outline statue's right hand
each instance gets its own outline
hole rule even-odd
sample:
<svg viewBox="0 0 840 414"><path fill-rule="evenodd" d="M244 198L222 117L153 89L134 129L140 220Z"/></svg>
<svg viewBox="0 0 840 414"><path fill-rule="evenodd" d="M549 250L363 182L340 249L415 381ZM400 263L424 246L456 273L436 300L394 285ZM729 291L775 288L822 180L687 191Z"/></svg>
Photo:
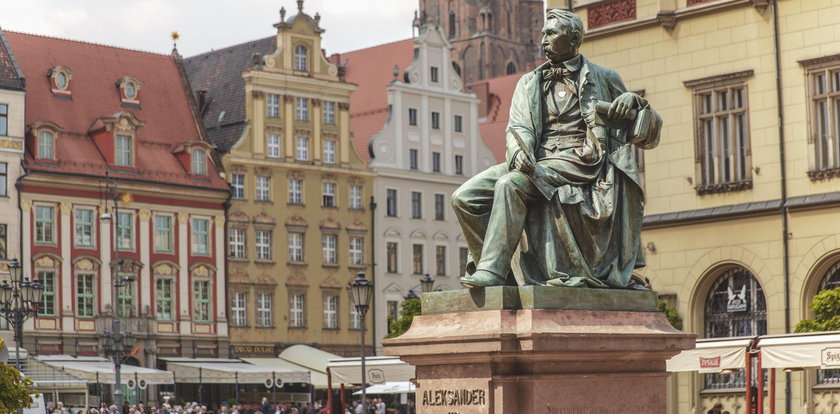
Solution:
<svg viewBox="0 0 840 414"><path fill-rule="evenodd" d="M530 174L534 172L535 166L533 163L525 153L520 151L516 155L514 162L514 168L520 171L525 174Z"/></svg>

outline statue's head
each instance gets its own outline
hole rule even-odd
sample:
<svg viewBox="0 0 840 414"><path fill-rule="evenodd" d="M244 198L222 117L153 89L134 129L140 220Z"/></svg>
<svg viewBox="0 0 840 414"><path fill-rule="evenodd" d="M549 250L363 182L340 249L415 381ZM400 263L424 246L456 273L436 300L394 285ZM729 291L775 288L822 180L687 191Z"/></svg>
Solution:
<svg viewBox="0 0 840 414"><path fill-rule="evenodd" d="M548 59L557 63L570 59L576 55L584 36L584 32L582 20L574 13L570 11L561 9L550 9L547 13L544 27L542 31L543 35L541 45Z"/></svg>

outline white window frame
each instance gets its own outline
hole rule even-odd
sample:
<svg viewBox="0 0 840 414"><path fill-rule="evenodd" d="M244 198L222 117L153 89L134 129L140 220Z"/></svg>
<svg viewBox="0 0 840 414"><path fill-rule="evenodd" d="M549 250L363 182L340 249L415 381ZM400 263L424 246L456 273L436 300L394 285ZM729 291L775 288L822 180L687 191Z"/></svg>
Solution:
<svg viewBox="0 0 840 414"><path fill-rule="evenodd" d="M295 70L297 71L304 72L308 71L308 48L303 45L296 45L294 54L295 60Z"/></svg>
<svg viewBox="0 0 840 414"><path fill-rule="evenodd" d="M173 247L174 245L174 236L173 232L174 216L170 214L161 214L157 213L152 216L153 224L153 232L154 236L153 245L153 249L155 253L170 253L174 251ZM157 219L160 217L164 217L168 219L169 224L167 232L166 241L168 248L163 249L160 242L161 238L160 226L159 228Z"/></svg>
<svg viewBox="0 0 840 414"><path fill-rule="evenodd" d="M231 299L231 327L243 327L247 326L247 292L234 292Z"/></svg>
<svg viewBox="0 0 840 414"><path fill-rule="evenodd" d="M296 117L296 121L300 121L304 122L309 121L309 99L304 97L296 97L295 100Z"/></svg>
<svg viewBox="0 0 840 414"><path fill-rule="evenodd" d="M362 203L363 193L363 186L359 185L351 184L349 188L349 209L363 209Z"/></svg>
<svg viewBox="0 0 840 414"><path fill-rule="evenodd" d="M338 295L325 295L324 298L324 312L323 329L338 329Z"/></svg>
<svg viewBox="0 0 840 414"><path fill-rule="evenodd" d="M360 236L350 236L348 251L349 251L349 266L364 266L364 237Z"/></svg>
<svg viewBox="0 0 840 414"><path fill-rule="evenodd" d="M290 311L289 326L295 328L306 328L305 307L305 295L302 293L295 293L297 294L292 294L290 302Z"/></svg>
<svg viewBox="0 0 840 414"><path fill-rule="evenodd" d="M207 169L206 156L205 151L201 149L196 148L191 150L191 166L192 174L194 175L207 176Z"/></svg>
<svg viewBox="0 0 840 414"><path fill-rule="evenodd" d="M256 201L271 201L271 176L256 176L255 195Z"/></svg>
<svg viewBox="0 0 840 414"><path fill-rule="evenodd" d="M125 251L133 251L135 243L135 216L133 211L118 211L118 213L114 219L117 221L116 227L117 239L117 249ZM129 217L129 224L127 228L122 224L122 217ZM127 231L128 235L127 239L128 241L127 245L123 245L123 240L126 240L122 235L124 231Z"/></svg>
<svg viewBox="0 0 840 414"><path fill-rule="evenodd" d="M273 327L273 294L271 293L259 292L261 293L257 293L256 309L257 319L257 327Z"/></svg>
<svg viewBox="0 0 840 414"><path fill-rule="evenodd" d="M266 230L256 229L255 234L256 260L271 261L273 256L272 253L272 230Z"/></svg>
<svg viewBox="0 0 840 414"><path fill-rule="evenodd" d="M333 182L322 182L322 207L328 207L333 208L338 207L337 202L337 198L336 194L337 190L337 183Z"/></svg>
<svg viewBox="0 0 840 414"><path fill-rule="evenodd" d="M298 135L296 138L296 150L295 159L298 161L309 161L309 137L304 135Z"/></svg>
<svg viewBox="0 0 840 414"><path fill-rule="evenodd" d="M231 199L241 200L245 198L245 174L241 173L233 173L231 176Z"/></svg>
<svg viewBox="0 0 840 414"><path fill-rule="evenodd" d="M246 246L246 229L238 227L230 227L228 232L229 256L232 259L247 259Z"/></svg>
<svg viewBox="0 0 840 414"><path fill-rule="evenodd" d="M288 181L289 188L289 192L288 197L289 199L288 204L303 205L302 189L303 191L303 179L291 178Z"/></svg>
<svg viewBox="0 0 840 414"><path fill-rule="evenodd" d="M266 101L267 103L267 107L266 111L267 117L272 118L280 118L280 95L268 93Z"/></svg>
<svg viewBox="0 0 840 414"><path fill-rule="evenodd" d="M118 166L123 166L130 167L134 165L133 136L124 134L115 134L115 142L114 149L115 153L114 164Z"/></svg>
<svg viewBox="0 0 840 414"><path fill-rule="evenodd" d="M337 252L338 236L333 233L322 234L322 241L323 263L326 264L333 265L338 264Z"/></svg>
<svg viewBox="0 0 840 414"><path fill-rule="evenodd" d="M38 159L44 159L55 160L55 134L51 131L47 131L46 130L38 132Z"/></svg>
<svg viewBox="0 0 840 414"><path fill-rule="evenodd" d="M304 262L305 257L304 244L304 233L300 232L289 232L288 235L289 259L290 262L300 263Z"/></svg>
<svg viewBox="0 0 840 414"><path fill-rule="evenodd" d="M272 158L281 158L281 144L280 135L275 133L268 133L267 136L267 147L266 156Z"/></svg>
<svg viewBox="0 0 840 414"><path fill-rule="evenodd" d="M210 255L211 249L211 222L209 218L205 217L191 217L190 219L191 250L190 250L193 255ZM199 223L204 223L206 226L206 231L201 231L198 227Z"/></svg>
<svg viewBox="0 0 840 414"><path fill-rule="evenodd" d="M336 152L337 144L336 140L329 139L323 141L323 162L326 164L336 164Z"/></svg>
<svg viewBox="0 0 840 414"><path fill-rule="evenodd" d="M87 248L95 247L96 233L96 216L94 208L78 207L74 209L74 246L78 247ZM89 221L85 222L80 220L80 213L85 213L89 214Z"/></svg>

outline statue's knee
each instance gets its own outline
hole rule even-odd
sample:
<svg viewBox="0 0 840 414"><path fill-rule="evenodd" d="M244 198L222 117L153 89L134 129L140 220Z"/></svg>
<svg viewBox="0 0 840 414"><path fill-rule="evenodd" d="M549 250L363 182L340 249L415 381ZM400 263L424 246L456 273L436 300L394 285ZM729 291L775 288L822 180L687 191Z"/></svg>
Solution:
<svg viewBox="0 0 840 414"><path fill-rule="evenodd" d="M464 196L464 192L460 187L451 194L450 201L451 206L455 209L464 209L466 205L466 199Z"/></svg>
<svg viewBox="0 0 840 414"><path fill-rule="evenodd" d="M524 180L528 180L526 176L520 172L516 171L507 173L498 179L495 185L496 190L511 190L515 189L522 188L524 184Z"/></svg>

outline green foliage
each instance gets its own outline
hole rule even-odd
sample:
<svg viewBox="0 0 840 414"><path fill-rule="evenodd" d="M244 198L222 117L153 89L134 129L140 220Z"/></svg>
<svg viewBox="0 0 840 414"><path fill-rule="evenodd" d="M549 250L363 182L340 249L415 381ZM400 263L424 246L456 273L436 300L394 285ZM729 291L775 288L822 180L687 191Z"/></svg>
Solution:
<svg viewBox="0 0 840 414"><path fill-rule="evenodd" d="M407 299L401 305L400 314L400 318L395 320L393 318L389 318L389 334L385 336L385 339L396 337L401 335L410 328L414 316L421 314L421 304L419 299Z"/></svg>
<svg viewBox="0 0 840 414"><path fill-rule="evenodd" d="M815 295L810 305L810 309L815 312L815 319L803 319L795 326L795 332L815 332L840 330L840 288L828 290L824 290Z"/></svg>
<svg viewBox="0 0 840 414"><path fill-rule="evenodd" d="M34 385L30 378L23 377L17 369L0 361L0 414L8 414L15 413L20 409L29 407L32 402L30 395L35 392L31 389Z"/></svg>
<svg viewBox="0 0 840 414"><path fill-rule="evenodd" d="M675 309L668 306L666 302L659 300L658 303L658 310L666 314L666 316L670 323L675 329L679 330L683 330L683 324L682 320Z"/></svg>

